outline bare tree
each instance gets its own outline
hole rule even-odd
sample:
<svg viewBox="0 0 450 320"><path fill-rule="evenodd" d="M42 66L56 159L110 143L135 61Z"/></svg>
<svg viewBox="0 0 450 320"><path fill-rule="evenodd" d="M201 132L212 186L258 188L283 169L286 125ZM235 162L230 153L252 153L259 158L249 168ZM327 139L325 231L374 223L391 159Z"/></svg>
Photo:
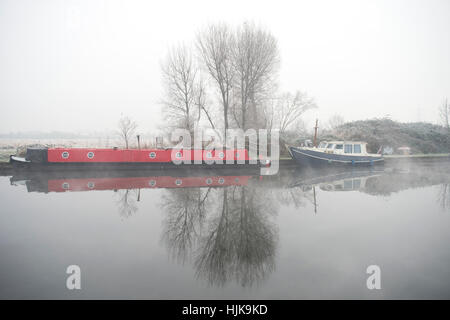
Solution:
<svg viewBox="0 0 450 320"><path fill-rule="evenodd" d="M440 115L440 119L443 125L450 131L450 106L448 103L447 99L445 99L439 109Z"/></svg>
<svg viewBox="0 0 450 320"><path fill-rule="evenodd" d="M328 121L328 125L329 129L333 130L334 129L345 123L345 121L343 117L337 114L331 116L329 120Z"/></svg>
<svg viewBox="0 0 450 320"><path fill-rule="evenodd" d="M274 79L279 67L279 56L276 38L271 33L252 23L244 23L242 26L237 28L235 34L235 43L232 62L235 73L233 85L235 92L238 97L237 102L234 106L233 114L238 126L245 130L251 127L256 128L261 126L258 123L258 110L257 105L260 99L264 99L272 90L275 86ZM247 117L249 112L252 117Z"/></svg>
<svg viewBox="0 0 450 320"><path fill-rule="evenodd" d="M294 95L288 92L283 94L278 98L274 99L274 100L266 112L266 116L268 123L268 127L271 129L278 129L281 136L286 133L286 131L294 126L301 120L301 116L307 111L317 107L316 102L305 93L298 91Z"/></svg>
<svg viewBox="0 0 450 320"><path fill-rule="evenodd" d="M233 68L232 57L232 51L235 41L232 31L226 24L217 24L215 25L211 25L198 34L196 44L202 62L207 72L214 82L219 92L223 111L224 131L225 133L229 126L228 114L232 97L232 91L234 76L235 73ZM226 140L226 133L224 136Z"/></svg>
<svg viewBox="0 0 450 320"><path fill-rule="evenodd" d="M224 23L211 24L198 33L195 44L200 68L196 67L190 50L184 46L173 49L168 56L163 66L163 71L166 89L165 105L167 115L177 127L191 128L200 125L201 118L204 114L208 123L216 132L223 128L225 133L223 137L226 144L226 130L231 127L238 127L246 130L250 128L278 128L282 133L299 125L301 115L309 109L315 107L314 101L299 91L294 95L287 93L276 98L279 54L276 38L269 31L252 23L245 23L235 29ZM219 105L209 103L206 93L218 93ZM218 112L223 114L223 127L214 116ZM207 76L201 79L202 72Z"/></svg>
<svg viewBox="0 0 450 320"><path fill-rule="evenodd" d="M211 111L209 107L207 107L206 96L206 86L203 80L201 78L198 83L198 92L197 96L196 105L197 106L199 110L197 122L198 120L199 122L202 114L201 110L206 116L207 120L209 123L212 129L216 130L216 126L213 120L212 119Z"/></svg>
<svg viewBox="0 0 450 320"><path fill-rule="evenodd" d="M130 140L133 136L135 132L137 127L137 123L126 116L122 116L119 121L118 126L118 134L123 140L125 144L126 149L128 149Z"/></svg>
<svg viewBox="0 0 450 320"><path fill-rule="evenodd" d="M183 128L193 132L196 123L200 120L200 116L202 111L206 112L204 94L205 96L205 89L202 81L200 81L197 72L197 68L194 63L189 49L184 44L171 49L166 58L162 66L163 76L165 88L164 111L166 118L173 126Z"/></svg>

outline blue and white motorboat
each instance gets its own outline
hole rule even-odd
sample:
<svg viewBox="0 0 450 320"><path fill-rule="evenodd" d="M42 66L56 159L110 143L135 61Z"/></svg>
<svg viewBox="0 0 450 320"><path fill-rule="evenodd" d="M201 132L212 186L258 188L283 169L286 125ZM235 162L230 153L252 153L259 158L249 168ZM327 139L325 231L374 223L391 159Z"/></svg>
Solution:
<svg viewBox="0 0 450 320"><path fill-rule="evenodd" d="M311 166L315 167L320 166L358 166L384 164L384 157L380 154L372 154L367 152L367 143L359 141L323 141L316 147L296 147L288 146L288 149L292 158L301 166Z"/></svg>

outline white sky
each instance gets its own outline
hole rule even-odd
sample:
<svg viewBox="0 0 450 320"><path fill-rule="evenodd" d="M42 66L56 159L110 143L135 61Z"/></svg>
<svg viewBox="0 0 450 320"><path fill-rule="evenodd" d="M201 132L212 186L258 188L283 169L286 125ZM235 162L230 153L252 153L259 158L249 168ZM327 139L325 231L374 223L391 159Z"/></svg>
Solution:
<svg viewBox="0 0 450 320"><path fill-rule="evenodd" d="M309 122L317 116L322 123L335 113L341 114L347 121L389 115L396 120L437 122L439 105L446 96L450 98L450 0L398 1L298 1L225 0L187 1L42 1L0 0L0 132L39 130L44 131L56 130L86 132L114 129L121 112L137 119L143 133L161 124L160 111L161 87L160 64L169 46L182 41L190 42L199 29L209 23L220 21L238 24L248 20L263 24L278 38L281 57L280 83L283 90L304 90L316 99L320 108L307 116Z"/></svg>

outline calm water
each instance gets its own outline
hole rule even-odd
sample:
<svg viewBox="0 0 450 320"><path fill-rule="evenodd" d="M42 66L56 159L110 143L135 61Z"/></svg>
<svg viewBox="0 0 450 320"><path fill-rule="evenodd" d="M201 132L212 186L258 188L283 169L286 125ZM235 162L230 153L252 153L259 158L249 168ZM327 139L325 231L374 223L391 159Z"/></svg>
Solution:
<svg viewBox="0 0 450 320"><path fill-rule="evenodd" d="M211 299L246 298L251 299L356 298L371 299L394 298L450 298L450 171L448 166L433 167L412 167L402 170L352 171L337 173L287 171L270 177L243 172L227 173L167 173L155 175L142 173L112 174L106 177L102 174L61 176L53 174L0 177L0 298L86 298ZM67 290L66 285L66 267L74 264L81 267L81 290ZM381 290L368 290L366 286L366 267L377 264L381 269Z"/></svg>

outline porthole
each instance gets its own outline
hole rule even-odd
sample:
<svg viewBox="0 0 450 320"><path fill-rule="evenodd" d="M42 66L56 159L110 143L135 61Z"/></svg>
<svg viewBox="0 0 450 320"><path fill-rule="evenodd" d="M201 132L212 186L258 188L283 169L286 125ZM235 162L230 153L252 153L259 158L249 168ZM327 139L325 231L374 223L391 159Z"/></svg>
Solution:
<svg viewBox="0 0 450 320"><path fill-rule="evenodd" d="M176 154L176 158L181 158L182 156L181 152L177 152Z"/></svg>
<svg viewBox="0 0 450 320"><path fill-rule="evenodd" d="M66 190L68 190L70 186L69 183L65 182L63 183L62 184L62 188Z"/></svg>
<svg viewBox="0 0 450 320"><path fill-rule="evenodd" d="M235 178L235 183L238 183L239 182L239 178Z"/></svg>
<svg viewBox="0 0 450 320"><path fill-rule="evenodd" d="M219 153L219 157L223 159L224 158L224 154L225 153L221 152Z"/></svg>
<svg viewBox="0 0 450 320"><path fill-rule="evenodd" d="M206 180L206 184L208 185L212 184L212 179L211 178L207 178Z"/></svg>
<svg viewBox="0 0 450 320"><path fill-rule="evenodd" d="M89 159L93 159L94 157L94 152L89 152L88 151L87 156Z"/></svg>
<svg viewBox="0 0 450 320"><path fill-rule="evenodd" d="M150 180L149 182L149 186L153 187L156 186L156 181L154 180Z"/></svg>
<svg viewBox="0 0 450 320"><path fill-rule="evenodd" d="M179 186L182 184L182 180L181 179L177 179L175 182L176 185Z"/></svg>
<svg viewBox="0 0 450 320"><path fill-rule="evenodd" d="M156 158L156 153L154 152L150 152L149 157L153 159Z"/></svg>
<svg viewBox="0 0 450 320"><path fill-rule="evenodd" d="M61 155L63 159L68 159L69 157L69 152L65 151L61 153Z"/></svg>
<svg viewBox="0 0 450 320"><path fill-rule="evenodd" d="M212 153L211 152L207 152L206 156L207 158L211 158L212 157Z"/></svg>
<svg viewBox="0 0 450 320"><path fill-rule="evenodd" d="M224 178L219 178L218 183L220 184L224 184L225 180Z"/></svg>
<svg viewBox="0 0 450 320"><path fill-rule="evenodd" d="M91 181L87 183L87 187L90 189L93 189L95 187L95 183Z"/></svg>

